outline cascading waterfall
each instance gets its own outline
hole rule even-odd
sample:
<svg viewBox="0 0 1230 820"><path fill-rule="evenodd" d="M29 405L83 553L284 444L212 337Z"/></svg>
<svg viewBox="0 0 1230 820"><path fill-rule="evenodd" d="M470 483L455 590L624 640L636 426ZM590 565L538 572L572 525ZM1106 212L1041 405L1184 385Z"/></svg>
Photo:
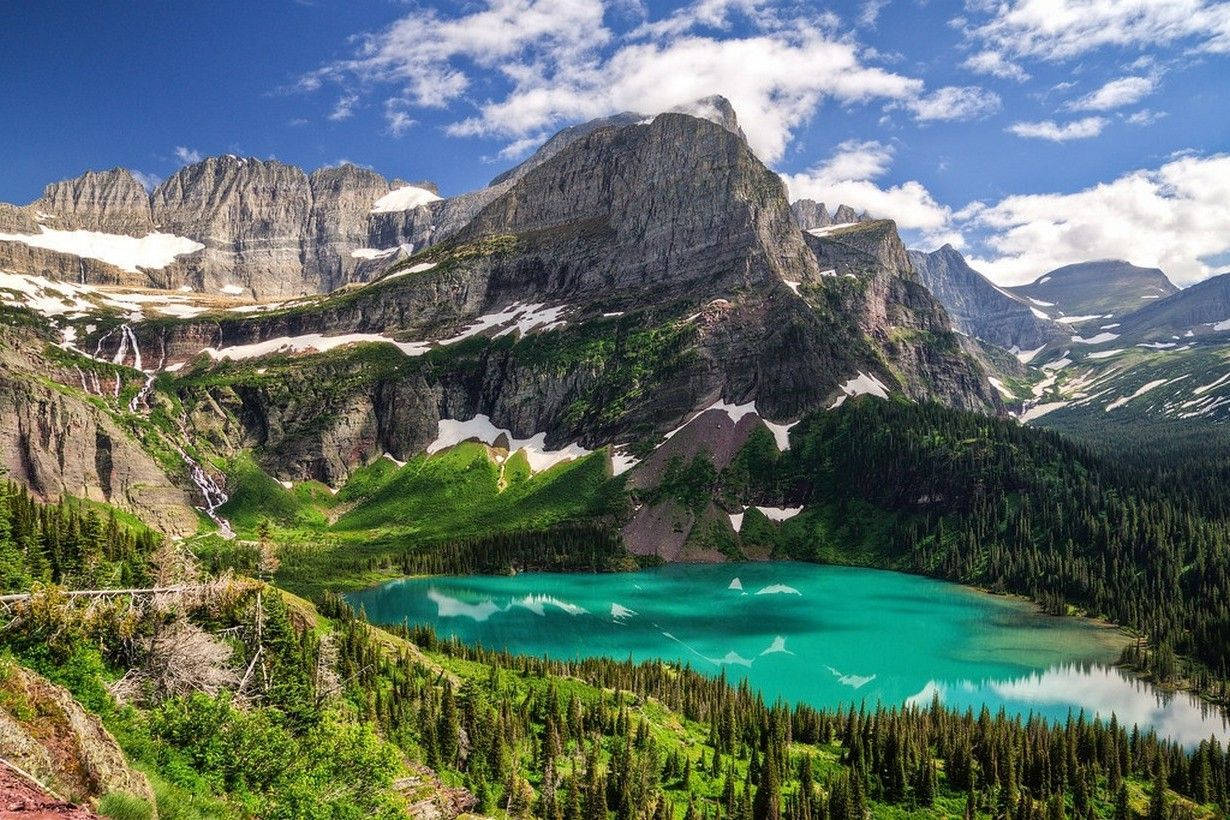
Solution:
<svg viewBox="0 0 1230 820"><path fill-rule="evenodd" d="M216 510L228 501L228 496L196 461L176 445L172 444L189 470L189 475L201 492L204 502L204 506L199 508L218 526L222 537L228 539L234 538L234 533L228 520L217 514Z"/></svg>

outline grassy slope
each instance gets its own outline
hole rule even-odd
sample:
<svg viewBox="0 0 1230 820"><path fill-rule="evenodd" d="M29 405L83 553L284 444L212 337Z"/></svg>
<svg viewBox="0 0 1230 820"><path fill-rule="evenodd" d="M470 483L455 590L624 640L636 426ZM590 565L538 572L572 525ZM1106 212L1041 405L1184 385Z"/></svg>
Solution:
<svg viewBox="0 0 1230 820"><path fill-rule="evenodd" d="M496 533L535 531L610 514L622 500L622 481L610 477L605 454L599 453L531 475L524 453L514 454L500 465L489 447L468 441L438 454L418 456L400 467L385 457L355 472L336 494L312 481L287 488L263 472L248 455L238 456L228 467L232 499L220 510L243 540L257 540L263 523L267 522L272 540L281 545L283 564L278 580L290 589L311 596L326 587L336 589L366 585L389 575L387 570L370 570L360 564L384 561L419 545Z"/></svg>

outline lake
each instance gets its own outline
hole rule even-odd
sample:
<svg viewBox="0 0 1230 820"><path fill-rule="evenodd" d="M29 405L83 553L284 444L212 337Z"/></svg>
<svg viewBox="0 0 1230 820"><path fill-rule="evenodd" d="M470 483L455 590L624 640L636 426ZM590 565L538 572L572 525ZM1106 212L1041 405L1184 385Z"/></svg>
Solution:
<svg viewBox="0 0 1230 820"><path fill-rule="evenodd" d="M824 708L857 702L928 705L936 695L949 707L999 710L1061 719L1080 710L1149 728L1189 746L1213 735L1226 740L1230 731L1223 714L1184 694L1166 694L1111 667L1126 639L1116 630L1080 619L1045 616L1027 602L982 593L959 585L894 572L796 563L773 562L717 565L673 565L631 573L407 578L346 596L375 623L431 624L440 635L516 653L564 659L591 657L678 660L711 675L724 670L732 682L744 677L769 700L779 697Z"/></svg>

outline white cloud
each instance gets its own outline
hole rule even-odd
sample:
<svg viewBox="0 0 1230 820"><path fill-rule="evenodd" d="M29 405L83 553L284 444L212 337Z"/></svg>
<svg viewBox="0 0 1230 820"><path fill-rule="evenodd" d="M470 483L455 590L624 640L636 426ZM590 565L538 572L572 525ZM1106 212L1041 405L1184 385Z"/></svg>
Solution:
<svg viewBox="0 0 1230 820"><path fill-rule="evenodd" d="M1161 267L1176 283L1187 284L1221 272L1207 260L1225 257L1230 245L1230 154L1201 157L1187 155L1153 170L1140 170L1072 194L1013 195L991 205L974 204L955 215L969 227L990 231L985 242L991 253L985 258L970 258L970 263L1002 285L1028 281L1050 269L1075 262L1101 258L1122 258L1138 265Z"/></svg>
<svg viewBox="0 0 1230 820"><path fill-rule="evenodd" d="M865 27L874 28L883 9L889 4L890 0L863 0L860 9L858 20L859 24Z"/></svg>
<svg viewBox="0 0 1230 820"><path fill-rule="evenodd" d="M628 110L652 114L719 92L730 99L754 150L769 163L781 157L795 129L807 122L826 98L849 104L873 99L908 100L922 93L921 81L866 64L857 44L831 31L836 19L828 11L788 20L778 18L777 5L763 0L699 0L661 21L643 24L627 37L618 38L603 24L604 6L600 0L485 0L476 11L447 19L434 10L416 11L383 31L365 36L354 58L329 64L299 81L300 89L319 88L325 80L347 87L395 87L398 111L416 107L442 107L460 99L480 73L500 75L508 88L477 104L477 113L448 126L452 135L499 137L517 143L566 123ZM743 37L724 33L736 13L749 22L750 31Z"/></svg>
<svg viewBox="0 0 1230 820"><path fill-rule="evenodd" d="M200 162L202 158L201 154L198 150L188 148L183 146L179 146L175 148L175 156L182 162L189 164Z"/></svg>
<svg viewBox="0 0 1230 820"><path fill-rule="evenodd" d="M950 209L938 203L921 183L913 180L885 188L878 186L873 180L885 174L891 165L894 148L881 142L849 140L840 144L832 156L803 173L782 175L787 185L791 199L807 198L826 203L831 212L840 204L846 204L858 211L867 210L872 216L894 219L901 228L921 230L930 235L944 230L951 215Z"/></svg>
<svg viewBox="0 0 1230 820"><path fill-rule="evenodd" d="M1156 111L1146 108L1133 113L1124 119L1128 124L1139 126L1147 126L1154 123L1168 115L1168 113L1163 111Z"/></svg>
<svg viewBox="0 0 1230 820"><path fill-rule="evenodd" d="M1009 54L1053 60L1069 59L1105 46L1145 48L1190 41L1197 50L1218 53L1230 53L1230 4L1221 0L1006 0L1002 3L986 4L982 7L992 13L989 19L965 28L968 36Z"/></svg>
<svg viewBox="0 0 1230 820"><path fill-rule="evenodd" d="M938 89L930 94L907 102L906 106L913 111L916 119L922 122L956 120L966 120L984 117L997 112L1002 105L999 95L976 86L947 86Z"/></svg>
<svg viewBox="0 0 1230 820"><path fill-rule="evenodd" d="M333 109L328 115L328 119L334 121L340 121L350 118L353 114L354 107L357 103L359 98L358 94L351 92L347 92L340 96Z"/></svg>
<svg viewBox="0 0 1230 820"><path fill-rule="evenodd" d="M151 173L147 173L136 170L131 170L132 174L148 193L152 191L162 182L162 177Z"/></svg>
<svg viewBox="0 0 1230 820"><path fill-rule="evenodd" d="M1107 122L1103 117L1091 116L1061 124L1048 120L1035 122L1019 121L1009 126L1007 130L1020 137L1042 139L1058 142L1096 137L1101 133Z"/></svg>
<svg viewBox="0 0 1230 820"><path fill-rule="evenodd" d="M1072 103L1069 107L1075 110L1105 111L1136 103L1152 92L1158 83L1154 77L1134 76L1126 76L1109 81L1096 90Z"/></svg>
<svg viewBox="0 0 1230 820"><path fill-rule="evenodd" d="M416 124L416 121L409 116L405 111L392 107L386 107L385 115L388 131L392 135L398 137L403 135Z"/></svg>
<svg viewBox="0 0 1230 820"><path fill-rule="evenodd" d="M992 50L985 50L972 55L962 63L963 67L975 73L990 75L1002 79L1010 79L1022 82L1030 79L1030 75L1020 66L1005 58L1000 52Z"/></svg>

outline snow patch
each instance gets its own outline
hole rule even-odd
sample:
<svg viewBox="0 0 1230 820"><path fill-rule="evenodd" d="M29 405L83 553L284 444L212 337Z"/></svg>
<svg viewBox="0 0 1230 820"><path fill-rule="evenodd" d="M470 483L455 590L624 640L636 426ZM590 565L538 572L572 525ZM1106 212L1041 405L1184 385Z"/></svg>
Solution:
<svg viewBox="0 0 1230 820"><path fill-rule="evenodd" d="M1032 350L1024 351L1014 348L1012 352L1013 352L1021 363L1028 363L1034 359L1045 347L1044 345Z"/></svg>
<svg viewBox="0 0 1230 820"><path fill-rule="evenodd" d="M1014 394L1005 386L1001 380L995 377L988 377L988 381L998 390L1003 398L1013 398Z"/></svg>
<svg viewBox="0 0 1230 820"><path fill-rule="evenodd" d="M389 213L406 211L443 199L438 195L420 187L409 185L394 190L376 200L371 209L370 213Z"/></svg>
<svg viewBox="0 0 1230 820"><path fill-rule="evenodd" d="M350 253L351 258L369 260L388 257L396 253L398 248L383 249L385 250L370 248L355 248Z"/></svg>
<svg viewBox="0 0 1230 820"><path fill-rule="evenodd" d="M1018 419L1023 423L1028 422L1068 405L1068 401L1055 401L1033 405L1024 411Z"/></svg>
<svg viewBox="0 0 1230 820"><path fill-rule="evenodd" d="M241 286L228 283L220 289L221 293L228 295L241 295L245 293L245 289Z"/></svg>
<svg viewBox="0 0 1230 820"><path fill-rule="evenodd" d="M1092 359L1105 359L1123 352L1125 348L1119 348L1117 349L1113 349L1094 352L1088 354L1087 358Z"/></svg>
<svg viewBox="0 0 1230 820"><path fill-rule="evenodd" d="M356 333L328 336L316 333L292 337L284 336L255 343L219 348L206 348L202 350L215 360L242 360L280 353L327 352L336 348L352 344L369 343L387 343L395 346L407 356L421 356L430 349L430 344L422 342L400 342L382 334Z"/></svg>
<svg viewBox="0 0 1230 820"><path fill-rule="evenodd" d="M840 396L830 405L829 409L835 409L843 403L846 398L863 394L870 394L884 399L888 398L887 388L877 377L859 371L858 375L839 386L844 394Z"/></svg>
<svg viewBox="0 0 1230 820"><path fill-rule="evenodd" d="M1168 379L1163 378L1148 382L1140 387L1131 396L1121 397L1106 405L1105 410L1108 412L1116 409L1126 404L1130 401L1166 383Z"/></svg>
<svg viewBox="0 0 1230 820"><path fill-rule="evenodd" d="M743 586L741 580L737 576L731 580L731 581L727 588L731 590L736 590L743 591Z"/></svg>
<svg viewBox="0 0 1230 820"><path fill-rule="evenodd" d="M787 520L796 516L802 512L803 506L796 507L784 508L757 506L756 508L769 519L773 521L779 522Z"/></svg>
<svg viewBox="0 0 1230 820"><path fill-rule="evenodd" d="M479 414L469 420L461 421L441 418L438 423L438 437L427 447L426 452L432 454L470 439L476 439L491 446L503 435L509 443L508 449L511 454L524 449L532 471L536 473L544 471L557 464L590 455L590 451L573 442L560 450L547 450L545 444L546 432L539 433L527 439L517 439L508 429L496 427L487 415Z"/></svg>
<svg viewBox="0 0 1230 820"><path fill-rule="evenodd" d="M1090 337L1073 336L1072 341L1076 343L1085 344L1101 344L1119 338L1119 334L1111 332L1101 332Z"/></svg>
<svg viewBox="0 0 1230 820"><path fill-rule="evenodd" d="M29 246L99 260L130 272L139 272L139 268L152 269L163 269L178 257L204 249L204 245L188 238L157 232L140 237L83 230L68 231L51 229L40 225L40 234L0 233L0 240L20 242Z"/></svg>

